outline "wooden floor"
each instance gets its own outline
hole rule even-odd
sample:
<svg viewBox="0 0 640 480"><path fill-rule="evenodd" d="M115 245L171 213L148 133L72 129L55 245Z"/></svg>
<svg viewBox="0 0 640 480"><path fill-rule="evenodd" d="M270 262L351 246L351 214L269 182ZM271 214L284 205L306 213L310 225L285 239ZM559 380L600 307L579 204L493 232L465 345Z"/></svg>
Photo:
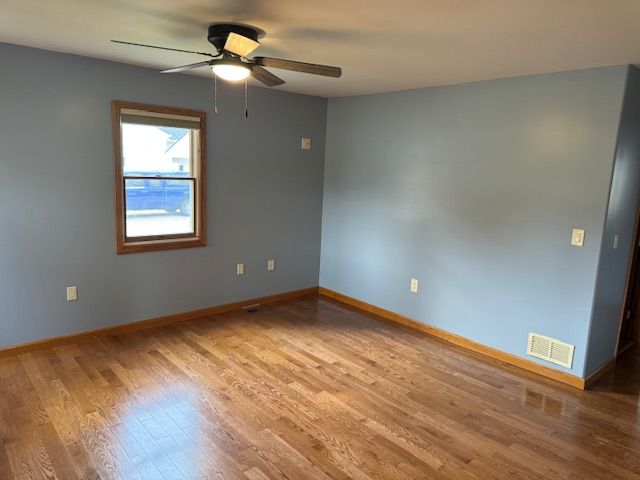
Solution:
<svg viewBox="0 0 640 480"><path fill-rule="evenodd" d="M259 313L235 313L151 330L92 340L0 359L0 479L254 479L640 479L640 350L627 351L617 370L601 379L593 391L581 392L528 373L499 365L416 332L381 322L329 301L311 297L267 307Z"/></svg>

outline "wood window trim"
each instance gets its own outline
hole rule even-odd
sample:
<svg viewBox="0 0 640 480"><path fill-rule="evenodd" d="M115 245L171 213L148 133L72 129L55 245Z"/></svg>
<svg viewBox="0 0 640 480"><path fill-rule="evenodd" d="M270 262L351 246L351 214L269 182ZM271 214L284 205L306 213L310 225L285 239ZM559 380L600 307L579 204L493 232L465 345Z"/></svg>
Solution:
<svg viewBox="0 0 640 480"><path fill-rule="evenodd" d="M112 103L112 124L114 155L114 182L116 233L116 254L124 254L198 247L206 246L206 113L201 111L115 100ZM190 235L186 238L179 236L172 238L152 239L145 241L127 243L125 237L125 224L126 218L124 209L125 199L122 165L122 147L121 114L124 109L141 110L152 114L185 116L199 119L199 141L200 151L197 158L198 166L194 196L194 220L196 236ZM193 155L190 162L197 161Z"/></svg>

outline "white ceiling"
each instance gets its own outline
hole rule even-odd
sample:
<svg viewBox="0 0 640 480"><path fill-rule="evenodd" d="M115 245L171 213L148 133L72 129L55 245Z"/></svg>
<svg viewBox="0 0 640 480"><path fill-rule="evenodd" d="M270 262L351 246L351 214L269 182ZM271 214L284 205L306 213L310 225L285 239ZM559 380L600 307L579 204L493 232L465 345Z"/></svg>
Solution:
<svg viewBox="0 0 640 480"><path fill-rule="evenodd" d="M231 21L255 25L268 32L256 54L343 67L343 78L336 79L272 70L288 82L277 89L330 97L406 89L520 75L626 63L640 62L640 0L274 0L3 0L0 9L0 41L26 45L157 68L165 68L196 62L206 57L111 44L111 38L185 49L202 50L211 48L206 39L207 26L214 22ZM195 74L210 75L206 67Z"/></svg>

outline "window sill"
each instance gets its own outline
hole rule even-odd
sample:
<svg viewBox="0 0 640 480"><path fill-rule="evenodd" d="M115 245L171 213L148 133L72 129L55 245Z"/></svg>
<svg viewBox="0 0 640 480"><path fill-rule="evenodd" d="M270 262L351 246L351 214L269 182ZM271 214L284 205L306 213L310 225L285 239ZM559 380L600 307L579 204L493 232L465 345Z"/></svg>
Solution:
<svg viewBox="0 0 640 480"><path fill-rule="evenodd" d="M206 246L206 242L204 238L188 238L171 241L169 240L154 241L125 243L118 243L116 251L117 254L142 253L152 251L170 250L177 249L202 247Z"/></svg>

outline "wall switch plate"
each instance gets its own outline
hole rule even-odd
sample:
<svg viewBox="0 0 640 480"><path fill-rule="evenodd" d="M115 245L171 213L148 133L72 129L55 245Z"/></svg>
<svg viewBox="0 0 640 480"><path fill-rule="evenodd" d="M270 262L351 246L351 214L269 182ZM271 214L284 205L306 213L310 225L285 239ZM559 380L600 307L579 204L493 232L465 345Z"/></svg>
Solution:
<svg viewBox="0 0 640 480"><path fill-rule="evenodd" d="M75 286L70 286L66 288L66 295L67 301L76 301L77 299L77 287Z"/></svg>
<svg viewBox="0 0 640 480"><path fill-rule="evenodd" d="M613 249L617 249L619 245L619 241L620 237L619 234L615 234L614 237L613 245Z"/></svg>
<svg viewBox="0 0 640 480"><path fill-rule="evenodd" d="M267 261L267 270L269 271L273 271L275 268L275 260L273 259L271 259Z"/></svg>
<svg viewBox="0 0 640 480"><path fill-rule="evenodd" d="M244 275L244 263L238 263L236 267L236 271L237 275Z"/></svg>
<svg viewBox="0 0 640 480"><path fill-rule="evenodd" d="M410 282L410 291L413 293L417 293L419 288L419 283L417 279L413 278L412 278Z"/></svg>
<svg viewBox="0 0 640 480"><path fill-rule="evenodd" d="M304 150L310 150L311 148L311 139L309 138L308 138L305 137L301 138L301 149Z"/></svg>
<svg viewBox="0 0 640 480"><path fill-rule="evenodd" d="M574 228L572 232L571 243L572 246L582 247L584 244L585 230L583 229Z"/></svg>

